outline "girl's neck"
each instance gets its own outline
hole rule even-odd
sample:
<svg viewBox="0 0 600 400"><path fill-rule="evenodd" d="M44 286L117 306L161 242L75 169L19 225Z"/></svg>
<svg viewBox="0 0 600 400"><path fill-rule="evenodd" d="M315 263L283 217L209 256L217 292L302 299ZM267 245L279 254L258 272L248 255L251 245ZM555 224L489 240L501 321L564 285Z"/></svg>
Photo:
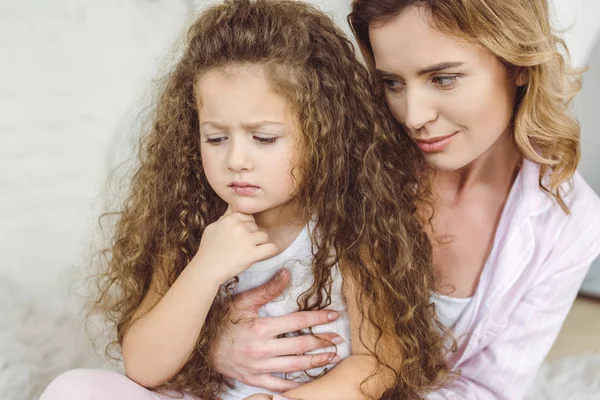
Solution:
<svg viewBox="0 0 600 400"><path fill-rule="evenodd" d="M279 208L259 213L254 215L255 221L259 229L267 234L269 238L269 242L274 243L281 252L290 246L305 226L307 222L302 220L297 217L296 213L292 212L291 205L288 207Z"/></svg>
<svg viewBox="0 0 600 400"><path fill-rule="evenodd" d="M513 140L511 132L507 129L491 147L476 159L461 169L454 171L435 171L433 186L434 194L443 201L458 204L465 194L481 188L494 193L509 191L513 183L522 162L522 155Z"/></svg>

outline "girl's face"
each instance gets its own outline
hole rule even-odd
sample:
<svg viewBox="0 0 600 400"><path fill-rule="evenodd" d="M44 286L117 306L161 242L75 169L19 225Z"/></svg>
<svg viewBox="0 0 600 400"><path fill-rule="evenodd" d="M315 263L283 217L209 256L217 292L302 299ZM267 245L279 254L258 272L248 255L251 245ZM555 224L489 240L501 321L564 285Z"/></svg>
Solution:
<svg viewBox="0 0 600 400"><path fill-rule="evenodd" d="M294 197L296 179L292 175L296 153L297 127L290 113L290 108L285 100L273 92L263 69L259 66L245 65L212 70L201 76L195 87L199 114L202 164L208 181L215 192L236 211L248 214L257 214L280 209Z"/></svg>
<svg viewBox="0 0 600 400"><path fill-rule="evenodd" d="M512 116L517 86L526 84L522 74L509 73L502 62L490 52L476 45L434 30L429 24L427 11L413 6L387 22L370 26L369 33L378 76L382 82L389 108L397 120L405 125L411 137L418 145L430 165L437 169L445 171L455 171L467 165L492 148L500 136L512 134L509 126Z"/></svg>

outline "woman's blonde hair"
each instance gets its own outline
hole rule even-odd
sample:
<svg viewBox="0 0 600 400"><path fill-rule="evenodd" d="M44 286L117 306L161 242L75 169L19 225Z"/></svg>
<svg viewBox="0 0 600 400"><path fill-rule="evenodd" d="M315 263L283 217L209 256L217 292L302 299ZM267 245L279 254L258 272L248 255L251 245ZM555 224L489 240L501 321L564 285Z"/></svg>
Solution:
<svg viewBox="0 0 600 400"><path fill-rule="evenodd" d="M383 23L401 13L408 7L423 7L431 17L434 28L442 32L480 45L501 59L509 69L523 68L528 75L528 83L518 91L513 117L514 140L524 157L541 164L539 180L540 188L551 195L567 213L568 209L562 198L561 185L574 175L580 156L580 131L578 123L569 113L568 107L581 87L581 70L572 69L568 64L569 53L565 43L553 30L550 20L548 0L355 0L348 20L354 32L367 63L372 67L374 62L368 31L370 23ZM549 180L543 179L549 171Z"/></svg>
<svg viewBox="0 0 600 400"><path fill-rule="evenodd" d="M100 294L94 309L103 311L116 328L115 344L118 348L154 278L163 294L175 281L197 251L205 227L220 218L227 206L209 186L202 166L197 105L194 88L199 76L210 70L240 64L263 65L273 89L287 100L297 117L301 139L300 181L295 200L304 219L315 219L313 243L317 243L312 268L315 284L297 300L300 310L324 309L331 303L331 269L338 264L344 277L362 286L356 295L363 319L372 323L380 337L392 337L392 343L402 355L402 365L396 368L384 364L381 355L390 353L380 340L368 349L385 367L392 368L397 380L383 398L413 398L437 385L448 371L444 357L444 339L439 333L430 296L435 285L430 244L414 211L420 195L417 172L420 153L385 109L385 104L371 84L368 71L358 62L351 43L326 15L300 1L232 0L204 11L189 29L184 53L164 81L151 126L141 143L140 166L132 178L131 191L118 216L113 242L106 250L98 281ZM204 399L216 398L228 380L212 368L209 356L211 343L226 320L231 300L226 296L215 299L190 360L163 388L184 390Z"/></svg>

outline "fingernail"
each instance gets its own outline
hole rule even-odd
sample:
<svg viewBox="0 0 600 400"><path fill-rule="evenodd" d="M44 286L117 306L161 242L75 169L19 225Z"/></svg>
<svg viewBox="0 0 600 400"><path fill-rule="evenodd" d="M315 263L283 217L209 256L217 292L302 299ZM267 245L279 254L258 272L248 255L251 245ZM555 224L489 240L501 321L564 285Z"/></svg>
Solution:
<svg viewBox="0 0 600 400"><path fill-rule="evenodd" d="M328 319L332 321L335 320L340 316L338 312L329 312L327 315Z"/></svg>
<svg viewBox="0 0 600 400"><path fill-rule="evenodd" d="M272 400L289 400L289 398L281 395L279 394L275 394L272 396Z"/></svg>
<svg viewBox="0 0 600 400"><path fill-rule="evenodd" d="M344 341L343 340L340 336L337 336L332 339L332 343L336 344L340 344Z"/></svg>
<svg viewBox="0 0 600 400"><path fill-rule="evenodd" d="M284 274L284 269L280 269L277 273L276 276L276 280L278 281L282 279Z"/></svg>
<svg viewBox="0 0 600 400"><path fill-rule="evenodd" d="M337 363L341 361L341 359L339 355L334 355L336 356L331 357L328 359L328 363Z"/></svg>

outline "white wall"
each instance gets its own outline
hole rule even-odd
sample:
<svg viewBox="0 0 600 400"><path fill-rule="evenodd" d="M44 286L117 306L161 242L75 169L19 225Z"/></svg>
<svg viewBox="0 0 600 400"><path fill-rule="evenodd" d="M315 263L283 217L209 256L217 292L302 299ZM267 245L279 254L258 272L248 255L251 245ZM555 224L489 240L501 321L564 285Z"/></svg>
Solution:
<svg viewBox="0 0 600 400"><path fill-rule="evenodd" d="M556 7L555 14L560 26L564 28L572 28L564 34L569 46L574 63L580 66L588 65L589 69L584 75L584 86L577 98L574 107L574 113L579 118L581 125L581 161L579 169L583 176L596 192L600 194L600 50L600 4L600 0L554 0ZM589 274L582 288L586 293L594 293L600 296L600 258L592 266Z"/></svg>
<svg viewBox="0 0 600 400"><path fill-rule="evenodd" d="M186 20L187 15L194 5L205 4L213 0L0 0L0 111L0 279L13 279L35 293L56 295L56 285L76 268L84 264L91 233L105 194L104 183L108 172L128 149L136 115L145 104L145 93ZM563 24L576 23L566 36L576 63L583 64L600 32L600 0L557 0L557 19ZM587 112L583 125L584 155L582 165L587 178L596 182L596 190L600 189L598 176L600 112ZM347 30L345 17L349 9L349 0L315 0L324 10L333 12L336 19ZM591 108L600 98L598 79L585 90L591 101L585 103Z"/></svg>

